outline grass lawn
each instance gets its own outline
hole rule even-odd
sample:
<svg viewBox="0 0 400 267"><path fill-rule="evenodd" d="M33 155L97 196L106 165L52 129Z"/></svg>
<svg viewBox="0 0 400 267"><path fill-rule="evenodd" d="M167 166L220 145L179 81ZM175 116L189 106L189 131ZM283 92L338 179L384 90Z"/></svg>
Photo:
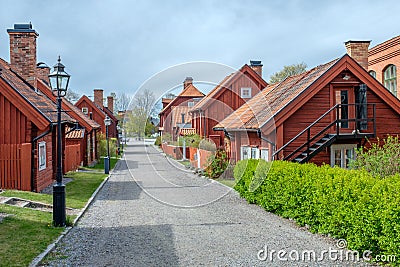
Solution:
<svg viewBox="0 0 400 267"><path fill-rule="evenodd" d="M96 166L85 168L87 169L104 170L104 158L101 158L98 163L98 164L94 165ZM110 170L114 168L115 166L115 165L119 159L120 158L110 157Z"/></svg>
<svg viewBox="0 0 400 267"><path fill-rule="evenodd" d="M48 245L58 237L65 228L55 227L51 226L52 218L52 213L33 210L25 208L21 208L2 204L0 207L0 212L3 213L12 214L12 216L6 217L0 224L0 266L28 266L31 261L38 255L46 249Z"/></svg>
<svg viewBox="0 0 400 267"><path fill-rule="evenodd" d="M64 176L75 180L66 184L66 206L70 208L80 209L84 207L89 199L93 193L101 183L107 176L106 174L98 173L74 172L70 172ZM7 190L1 194L1 196L14 197L21 198L29 200L36 201L48 204L52 204L52 195L21 191L11 190Z"/></svg>
<svg viewBox="0 0 400 267"><path fill-rule="evenodd" d="M38 255L46 249L48 245L56 239L65 228L52 226L52 213L25 208L21 208L4 204L0 204L0 213L5 213L13 215L5 218L0 224L0 267L5 266L28 266L31 261ZM93 193L107 176L101 172L71 172L64 175L74 180L66 184L66 206L72 208L80 209L84 207ZM49 204L52 204L52 195L12 190L7 190L0 194L1 196L16 197ZM75 216L67 216L67 222L72 222ZM113 167L117 160L113 162Z"/></svg>

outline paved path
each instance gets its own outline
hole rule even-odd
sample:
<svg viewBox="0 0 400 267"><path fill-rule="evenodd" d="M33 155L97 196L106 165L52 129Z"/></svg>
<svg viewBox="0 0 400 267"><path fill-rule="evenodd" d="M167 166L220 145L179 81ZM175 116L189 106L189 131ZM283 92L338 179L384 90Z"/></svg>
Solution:
<svg viewBox="0 0 400 267"><path fill-rule="evenodd" d="M257 206L247 204L237 193L222 185L194 175L168 159L152 146L136 142L129 145L126 151L124 161L120 161L110 178L98 195L92 205L78 223L59 244L54 254L56 258L48 264L52 266L367 266L362 263L332 261L341 255L334 252L338 249L334 241L310 233L287 220L266 212ZM280 260L276 251L280 250L284 251L279 255L287 260ZM324 249L323 261L319 260ZM267 257L265 261L258 260Z"/></svg>

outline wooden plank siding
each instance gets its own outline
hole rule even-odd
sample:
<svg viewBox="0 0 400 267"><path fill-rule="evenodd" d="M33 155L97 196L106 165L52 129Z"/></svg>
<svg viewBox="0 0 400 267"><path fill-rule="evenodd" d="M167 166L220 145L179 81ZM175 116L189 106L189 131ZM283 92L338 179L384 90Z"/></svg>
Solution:
<svg viewBox="0 0 400 267"><path fill-rule="evenodd" d="M331 108L329 99L331 94L330 93L329 86L326 86L319 92L311 98L311 100L306 103L290 117L284 122L283 131L283 144L287 143L316 120L327 111ZM306 142L307 135L305 134L299 138L291 143L284 151L284 156L286 156L292 152L300 146ZM329 115L327 117L321 120L319 124L311 129L311 137L317 133L331 122Z"/></svg>
<svg viewBox="0 0 400 267"><path fill-rule="evenodd" d="M74 170L78 169L81 163L81 148L80 144L75 144L73 145L66 145L65 150L65 168L64 172L74 171Z"/></svg>
<svg viewBox="0 0 400 267"><path fill-rule="evenodd" d="M194 118L192 124L197 126L197 125L201 124L200 128L195 127L198 134L202 136L219 135L220 137L220 142L223 146L225 135L223 131L216 131L212 129L251 98L241 99L241 88L252 88L251 93L251 97L252 97L259 93L263 88L261 84L254 79L251 75L246 72L246 74L240 73L238 78L233 82L225 87L220 88L220 92L216 94L214 99L209 100L210 104L206 107L205 114L205 123L202 114L200 119L199 112L194 112ZM203 128L204 122L206 126L206 132Z"/></svg>
<svg viewBox="0 0 400 267"><path fill-rule="evenodd" d="M0 188L5 189L13 189L29 191L31 190L31 147L32 147L30 143L26 143L22 144L0 144Z"/></svg>
<svg viewBox="0 0 400 267"><path fill-rule="evenodd" d="M28 142L30 141L26 134L27 134L26 130L27 126L27 119L25 115L24 115L13 105L0 93L0 144L18 144Z"/></svg>

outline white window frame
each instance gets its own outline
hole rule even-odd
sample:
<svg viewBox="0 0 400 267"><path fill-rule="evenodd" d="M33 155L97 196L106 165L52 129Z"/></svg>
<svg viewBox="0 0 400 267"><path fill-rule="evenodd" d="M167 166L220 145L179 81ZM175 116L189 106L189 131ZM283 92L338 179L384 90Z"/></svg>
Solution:
<svg viewBox="0 0 400 267"><path fill-rule="evenodd" d="M242 87L241 90L241 98L248 99L252 97L252 88L250 87Z"/></svg>
<svg viewBox="0 0 400 267"><path fill-rule="evenodd" d="M82 113L85 113L83 114L88 115L88 108L86 107L82 107Z"/></svg>
<svg viewBox="0 0 400 267"><path fill-rule="evenodd" d="M241 160L250 159L251 157L251 147L247 146L241 146Z"/></svg>
<svg viewBox="0 0 400 267"><path fill-rule="evenodd" d="M189 101L188 103L188 107L193 107L194 105L194 101Z"/></svg>
<svg viewBox="0 0 400 267"><path fill-rule="evenodd" d="M256 147L251 147L251 158L254 159L259 159L260 157L260 150Z"/></svg>
<svg viewBox="0 0 400 267"><path fill-rule="evenodd" d="M46 142L43 141L38 143L38 167L39 171L46 169L47 165L47 161L46 146Z"/></svg>
<svg viewBox="0 0 400 267"><path fill-rule="evenodd" d="M357 144L333 144L335 145L331 145L331 152L330 157L331 165L332 167L337 166L343 168L348 168L347 163L347 153L346 155L347 150L351 150L353 155L353 158L354 160L356 156L355 152L356 153ZM341 155L340 156L340 166L336 165L335 162L336 160L335 155L335 151L340 151Z"/></svg>
<svg viewBox="0 0 400 267"><path fill-rule="evenodd" d="M260 151L260 158L266 161L269 161L269 149L267 148L261 148Z"/></svg>

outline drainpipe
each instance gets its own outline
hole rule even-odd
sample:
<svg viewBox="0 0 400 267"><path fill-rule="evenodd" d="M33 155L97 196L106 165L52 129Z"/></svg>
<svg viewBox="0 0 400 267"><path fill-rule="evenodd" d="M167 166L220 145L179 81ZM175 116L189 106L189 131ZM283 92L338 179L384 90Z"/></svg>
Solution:
<svg viewBox="0 0 400 267"><path fill-rule="evenodd" d="M42 138L52 132L53 128L53 124L50 124L49 130L36 137L31 141L32 145L31 156L31 191L34 192L34 177L35 173L34 164L35 164L34 157L36 145L38 140Z"/></svg>
<svg viewBox="0 0 400 267"><path fill-rule="evenodd" d="M206 122L205 111L203 111L203 137L205 140L206 136Z"/></svg>
<svg viewBox="0 0 400 267"><path fill-rule="evenodd" d="M257 129L257 133L259 138L264 141L265 141L270 144L272 145L272 151L271 155L273 155L275 152L276 148L276 144L270 140L268 139L264 136L263 135L260 129Z"/></svg>

